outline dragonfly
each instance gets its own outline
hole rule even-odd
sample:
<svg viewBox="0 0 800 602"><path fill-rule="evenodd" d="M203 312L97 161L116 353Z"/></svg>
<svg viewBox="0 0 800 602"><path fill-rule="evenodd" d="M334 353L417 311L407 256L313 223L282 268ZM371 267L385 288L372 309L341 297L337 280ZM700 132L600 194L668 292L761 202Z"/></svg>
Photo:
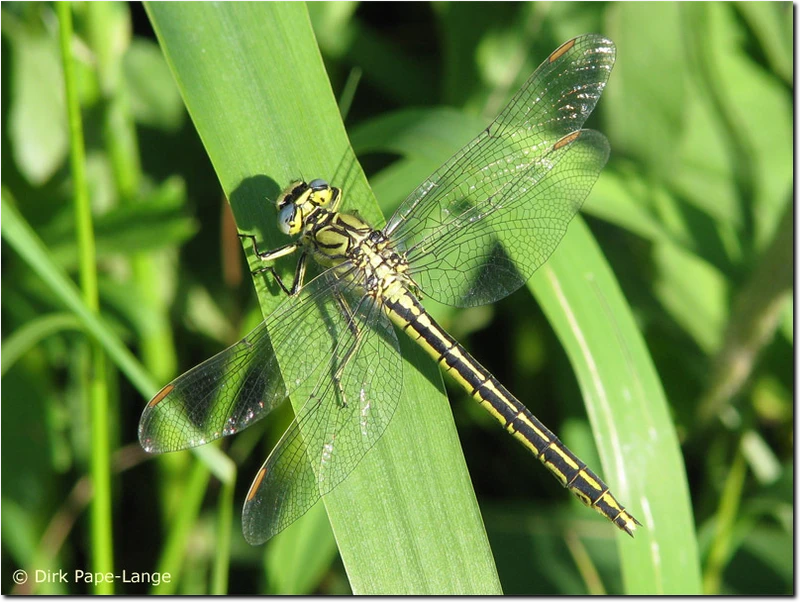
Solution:
<svg viewBox="0 0 800 602"><path fill-rule="evenodd" d="M291 524L348 477L386 430L396 410L402 387L402 363L397 334L411 337L521 444L531 451L570 492L631 536L639 522L617 500L604 482L430 316L420 300L428 297L459 308L492 303L519 289L556 248L607 161L611 149L604 135L582 126L600 98L615 61L615 44L596 33L570 40L552 52L494 121L412 192L382 230L373 228L356 214L341 211L344 191L321 179L290 184L277 199L277 226L294 241L274 250L262 251L254 234L241 234L264 265L254 273L269 272L286 295L275 310L242 340L170 382L146 405L139 423L139 440L146 452L159 453L191 448L238 432L266 416L289 397L305 401L255 477L243 506L243 534L250 544L262 544ZM285 284L274 268L276 259L296 254L298 258L292 283ZM309 259L321 266L320 275L305 283Z"/></svg>

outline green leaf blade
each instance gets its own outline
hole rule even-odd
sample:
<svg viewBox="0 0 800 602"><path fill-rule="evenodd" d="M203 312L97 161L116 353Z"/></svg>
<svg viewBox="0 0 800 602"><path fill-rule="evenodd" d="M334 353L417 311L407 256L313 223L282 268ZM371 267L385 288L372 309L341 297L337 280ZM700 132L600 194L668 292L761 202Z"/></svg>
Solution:
<svg viewBox="0 0 800 602"><path fill-rule="evenodd" d="M306 11L300 4L244 4L232 7L195 4L182 6L153 3L146 6L187 106L233 208L240 230L255 233L261 245L268 249L280 245L265 198L275 199L280 189L293 179L323 177L345 188L345 210L356 210L375 225L383 221L365 180L354 159L310 27ZM404 386L400 407L387 431L347 480L323 499L354 593L500 593L498 579L438 371L423 352L407 341L402 343L404 354ZM274 306L275 300L261 287L258 292L264 310ZM270 23L269 35L264 35L263 23Z"/></svg>

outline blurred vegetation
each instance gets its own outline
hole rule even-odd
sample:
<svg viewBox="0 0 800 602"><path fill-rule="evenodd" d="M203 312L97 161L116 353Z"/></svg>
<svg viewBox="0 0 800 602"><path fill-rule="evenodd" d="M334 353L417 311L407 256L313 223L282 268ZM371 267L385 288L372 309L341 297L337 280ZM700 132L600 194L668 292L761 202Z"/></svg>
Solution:
<svg viewBox="0 0 800 602"><path fill-rule="evenodd" d="M60 40L65 24L51 3L2 4L2 260L3 382L2 592L89 593L101 591L86 583L12 583L12 572L111 566L116 572L178 567L170 591L190 593L347 593L351 587L320 504L300 528L328 534L321 539L278 538L261 549L246 545L239 530L240 505L252 476L291 418L289 409L224 443L241 479L211 450L201 464L188 452L151 460L139 449L135 429L142 407L155 388L238 339L262 318L222 189L141 4L72 4L73 31L66 31L85 150L85 173L75 172L76 121L70 112ZM613 155L582 212L622 288L658 372L682 447L705 592L782 595L793 591L793 336L792 5L788 3L491 3L327 3L308 6L314 30L353 145L386 216L429 171L430 160L452 146L447 119L489 120L540 62L561 43L580 33L599 31L618 44L618 63L590 124L608 136ZM505 594L624 592L612 529L578 505L475 404L447 383L456 424ZM447 314L445 326L591 465L598 465L574 370L549 321L525 289L493 306ZM103 448L110 450L110 487L92 489L91 475L103 474ZM89 509L94 492L110 502L109 524ZM95 273L101 323L94 316L87 276ZM121 348L98 359L97 341L123 340ZM144 593L147 585L116 583L117 593ZM92 212L80 211L76 190L85 190ZM273 22L257 24L267 37Z"/></svg>

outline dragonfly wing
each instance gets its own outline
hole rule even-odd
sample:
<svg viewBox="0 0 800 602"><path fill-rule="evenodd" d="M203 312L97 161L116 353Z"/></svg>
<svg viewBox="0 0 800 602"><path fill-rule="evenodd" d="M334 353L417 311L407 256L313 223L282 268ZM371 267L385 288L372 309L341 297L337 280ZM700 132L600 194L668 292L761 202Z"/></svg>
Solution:
<svg viewBox="0 0 800 602"><path fill-rule="evenodd" d="M564 44L541 65L490 126L419 186L404 202L387 225L386 232L407 255L416 282L427 295L450 305L469 306L493 302L518 289L546 259L559 243L571 218L576 214L608 158L609 146L603 135L581 128L599 99L615 60L614 43L597 35L585 35ZM528 262L516 263L506 255L521 247Z"/></svg>
<svg viewBox="0 0 800 602"><path fill-rule="evenodd" d="M402 367L396 333L377 302L366 296L359 299L355 291L346 291L341 297L348 308L339 315L350 315L352 321L340 332L332 363L317 369L315 376L293 394L308 399L258 473L247 496L243 511L243 530L246 540L252 544L262 543L284 529L310 509L324 495L330 492L346 478L383 434L396 409L402 385Z"/></svg>
<svg viewBox="0 0 800 602"><path fill-rule="evenodd" d="M177 378L166 386L149 402L140 419L139 437L142 447L148 452L159 453L191 448L239 431L265 416L287 398L289 394L307 380L323 361L330 358L335 341L331 334L332 324L343 318L320 313L321 303L343 284L332 273L324 273L304 287L296 296L287 297L270 316L242 340Z"/></svg>

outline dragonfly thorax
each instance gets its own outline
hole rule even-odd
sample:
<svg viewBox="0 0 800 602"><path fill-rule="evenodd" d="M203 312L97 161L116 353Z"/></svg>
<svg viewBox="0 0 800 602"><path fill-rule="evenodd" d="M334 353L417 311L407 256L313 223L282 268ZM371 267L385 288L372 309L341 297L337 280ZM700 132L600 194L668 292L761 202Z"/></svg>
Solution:
<svg viewBox="0 0 800 602"><path fill-rule="evenodd" d="M313 224L304 231L303 236L304 245L318 263L326 267L336 267L342 277L357 281L367 293L375 297L392 294L398 289L414 285L408 275L408 262L404 255L396 251L382 231L374 229L356 214L334 212L321 207L313 219Z"/></svg>
<svg viewBox="0 0 800 602"><path fill-rule="evenodd" d="M360 273L359 278L368 294L377 297L393 297L401 294L409 288L416 290L416 285L410 277L408 262L404 254L398 252L393 248L385 234L379 230L373 230L361 242L352 249L348 263Z"/></svg>
<svg viewBox="0 0 800 602"><path fill-rule="evenodd" d="M408 263L405 255L396 251L383 231L374 229L357 214L338 212L342 199L341 189L330 186L326 181L318 179L307 183L300 181L294 182L284 190L277 202L279 227L286 234L299 236L300 245L322 266L338 268L342 277L358 281L368 294L375 296L398 294L407 287L417 288L408 275Z"/></svg>

